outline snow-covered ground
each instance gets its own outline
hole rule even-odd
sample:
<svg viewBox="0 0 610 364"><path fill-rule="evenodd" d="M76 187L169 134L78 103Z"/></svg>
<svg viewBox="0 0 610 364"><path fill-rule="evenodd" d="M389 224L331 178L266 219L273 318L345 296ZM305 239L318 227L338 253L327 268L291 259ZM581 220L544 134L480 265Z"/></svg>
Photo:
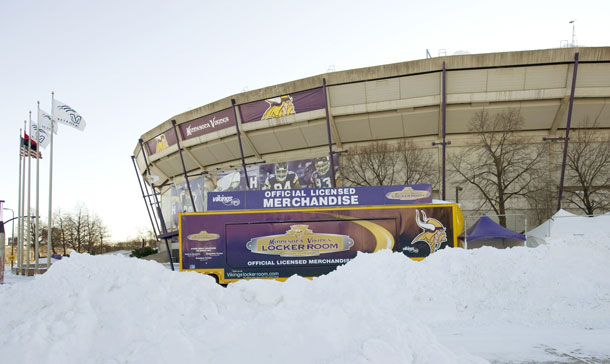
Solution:
<svg viewBox="0 0 610 364"><path fill-rule="evenodd" d="M351 363L547 363L610 363L610 236L602 234L550 238L549 243L535 248L521 247L503 250L484 248L472 250L445 249L420 262L413 261L398 253L363 254L331 274L310 280L294 276L285 282L258 280L235 283L224 289L204 274L171 272L161 264L118 255L94 256L75 254L54 264L46 274L30 278L14 276L7 271L6 284L0 287L0 360L4 363L305 363Z"/></svg>

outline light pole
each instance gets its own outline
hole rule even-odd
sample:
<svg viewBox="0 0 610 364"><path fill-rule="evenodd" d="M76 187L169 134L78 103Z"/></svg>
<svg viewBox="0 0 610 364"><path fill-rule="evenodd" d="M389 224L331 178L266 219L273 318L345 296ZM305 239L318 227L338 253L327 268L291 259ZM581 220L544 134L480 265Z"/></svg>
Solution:
<svg viewBox="0 0 610 364"><path fill-rule="evenodd" d="M577 20L571 20L569 23L573 25L572 36L572 41L571 45L572 47L576 47L575 40L575 21Z"/></svg>
<svg viewBox="0 0 610 364"><path fill-rule="evenodd" d="M14 212L11 210L13 209L4 208L2 209L7 209L12 211L13 212L13 217L10 219L4 222L4 224L8 223L9 222L13 222L14 224L14 220L22 218L28 218L30 219L35 218L39 218L41 217L36 215L28 216L20 216L14 217ZM13 237L11 247L11 253L13 253L14 239L14 234ZM18 266L18 268L21 268L21 266ZM14 228L13 230L13 235L14 233ZM0 202L4 202L2 201L0 201Z"/></svg>
<svg viewBox="0 0 610 364"><path fill-rule="evenodd" d="M455 194L456 198L456 203L459 203L459 191L462 191L463 189L462 187L456 186L455 190L456 190Z"/></svg>
<svg viewBox="0 0 610 364"><path fill-rule="evenodd" d="M11 236L11 257L13 257L14 251L14 243L15 245L14 236L14 210L10 208L3 207L3 210L10 210L12 214L11 222L12 227ZM14 259L11 259L11 270L13 267L13 263Z"/></svg>

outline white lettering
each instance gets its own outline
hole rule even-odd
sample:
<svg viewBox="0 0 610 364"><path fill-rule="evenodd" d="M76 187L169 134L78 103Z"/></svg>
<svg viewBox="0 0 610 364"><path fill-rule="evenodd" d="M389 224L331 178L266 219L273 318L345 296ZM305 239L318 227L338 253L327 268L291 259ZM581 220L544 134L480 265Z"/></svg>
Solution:
<svg viewBox="0 0 610 364"><path fill-rule="evenodd" d="M213 118L199 125L195 125L189 124L186 128L186 135L187 137L192 135L193 133L201 131L210 128L215 128L215 127L226 123L230 121L229 117L227 116L224 117L220 119L216 119L215 116Z"/></svg>
<svg viewBox="0 0 610 364"><path fill-rule="evenodd" d="M285 207L283 208L298 207L333 206L342 205L351 205L355 206L359 204L359 200L357 195L325 196L307 197L309 196L297 197L289 197L291 193L289 190L269 190L264 192L263 206L264 208ZM233 197L229 196L222 196L215 196L213 200L215 202L225 202Z"/></svg>

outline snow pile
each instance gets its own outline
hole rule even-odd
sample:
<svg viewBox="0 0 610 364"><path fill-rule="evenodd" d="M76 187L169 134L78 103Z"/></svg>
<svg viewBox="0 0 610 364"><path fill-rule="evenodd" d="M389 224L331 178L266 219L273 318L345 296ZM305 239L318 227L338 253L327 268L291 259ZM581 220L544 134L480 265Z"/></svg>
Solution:
<svg viewBox="0 0 610 364"><path fill-rule="evenodd" d="M606 240L610 239L610 213L593 217L575 215L564 210L560 210L547 221L535 228L527 232L528 243L533 246L556 240L567 239L574 237L586 237L593 240Z"/></svg>
<svg viewBox="0 0 610 364"><path fill-rule="evenodd" d="M96 257L73 254L71 258L58 263L46 274L38 277L30 283L10 286L4 289L0 303L12 311L1 319L0 326L9 328L0 338L4 354L14 358L23 358L23 362L78 363L104 363L108 362L163 363L173 361L223 363L397 363L472 363L478 360L463 353L458 356L437 342L433 334L404 307L404 297L372 278L360 283L355 280L367 275L356 270L356 277L350 278L347 266L339 279L325 277L314 282L295 276L285 283L273 281L254 281L232 284L226 289L216 285L213 279L200 274L172 272L155 263L115 256ZM403 264L416 264L400 255L384 254L387 261L397 267Z"/></svg>
<svg viewBox="0 0 610 364"><path fill-rule="evenodd" d="M521 348L537 347L548 355L554 348L540 349L547 339L539 336L588 332L596 336L610 334L610 240L591 241L584 237L575 237L533 249L521 247L503 250L484 248L475 250L445 249L420 262L415 262L398 253L363 254L331 274L310 281L296 276L284 282L262 280L242 281L224 288L202 274L171 272L158 263L119 256L93 256L76 254L55 264L49 272L34 279L0 287L0 346L4 358L13 358L12 363L155 363L179 362L230 363L486 363L471 352L495 361L505 355L497 345L483 340L516 327L530 331ZM592 355L610 357L610 348L600 339L581 344ZM527 354L526 360L549 359L529 351L514 349ZM511 343L500 337L503 346Z"/></svg>

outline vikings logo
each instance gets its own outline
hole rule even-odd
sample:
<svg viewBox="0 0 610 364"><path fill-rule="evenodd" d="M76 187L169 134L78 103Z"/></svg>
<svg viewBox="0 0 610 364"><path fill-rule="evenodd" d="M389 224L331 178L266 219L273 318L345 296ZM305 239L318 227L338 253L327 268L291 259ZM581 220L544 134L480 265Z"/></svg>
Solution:
<svg viewBox="0 0 610 364"><path fill-rule="evenodd" d="M425 242L430 248L430 255L441 248L442 243L447 241L446 229L441 222L436 219L427 217L424 211L416 210L416 223L423 231L415 237L411 243L413 245L417 242ZM421 219L420 216L420 211L421 213Z"/></svg>
<svg viewBox="0 0 610 364"><path fill-rule="evenodd" d="M294 235L300 238L305 234L313 234L313 231L308 228L308 225L292 225L290 230L286 231L287 234Z"/></svg>
<svg viewBox="0 0 610 364"><path fill-rule="evenodd" d="M289 115L295 113L294 108L293 102L293 98L289 95L284 96L275 98L264 100L270 105L264 113L261 119L262 120L273 118L277 118L283 116Z"/></svg>
<svg viewBox="0 0 610 364"><path fill-rule="evenodd" d="M155 139L156 141L156 151L154 152L159 152L168 148L168 143L165 134L162 134Z"/></svg>

